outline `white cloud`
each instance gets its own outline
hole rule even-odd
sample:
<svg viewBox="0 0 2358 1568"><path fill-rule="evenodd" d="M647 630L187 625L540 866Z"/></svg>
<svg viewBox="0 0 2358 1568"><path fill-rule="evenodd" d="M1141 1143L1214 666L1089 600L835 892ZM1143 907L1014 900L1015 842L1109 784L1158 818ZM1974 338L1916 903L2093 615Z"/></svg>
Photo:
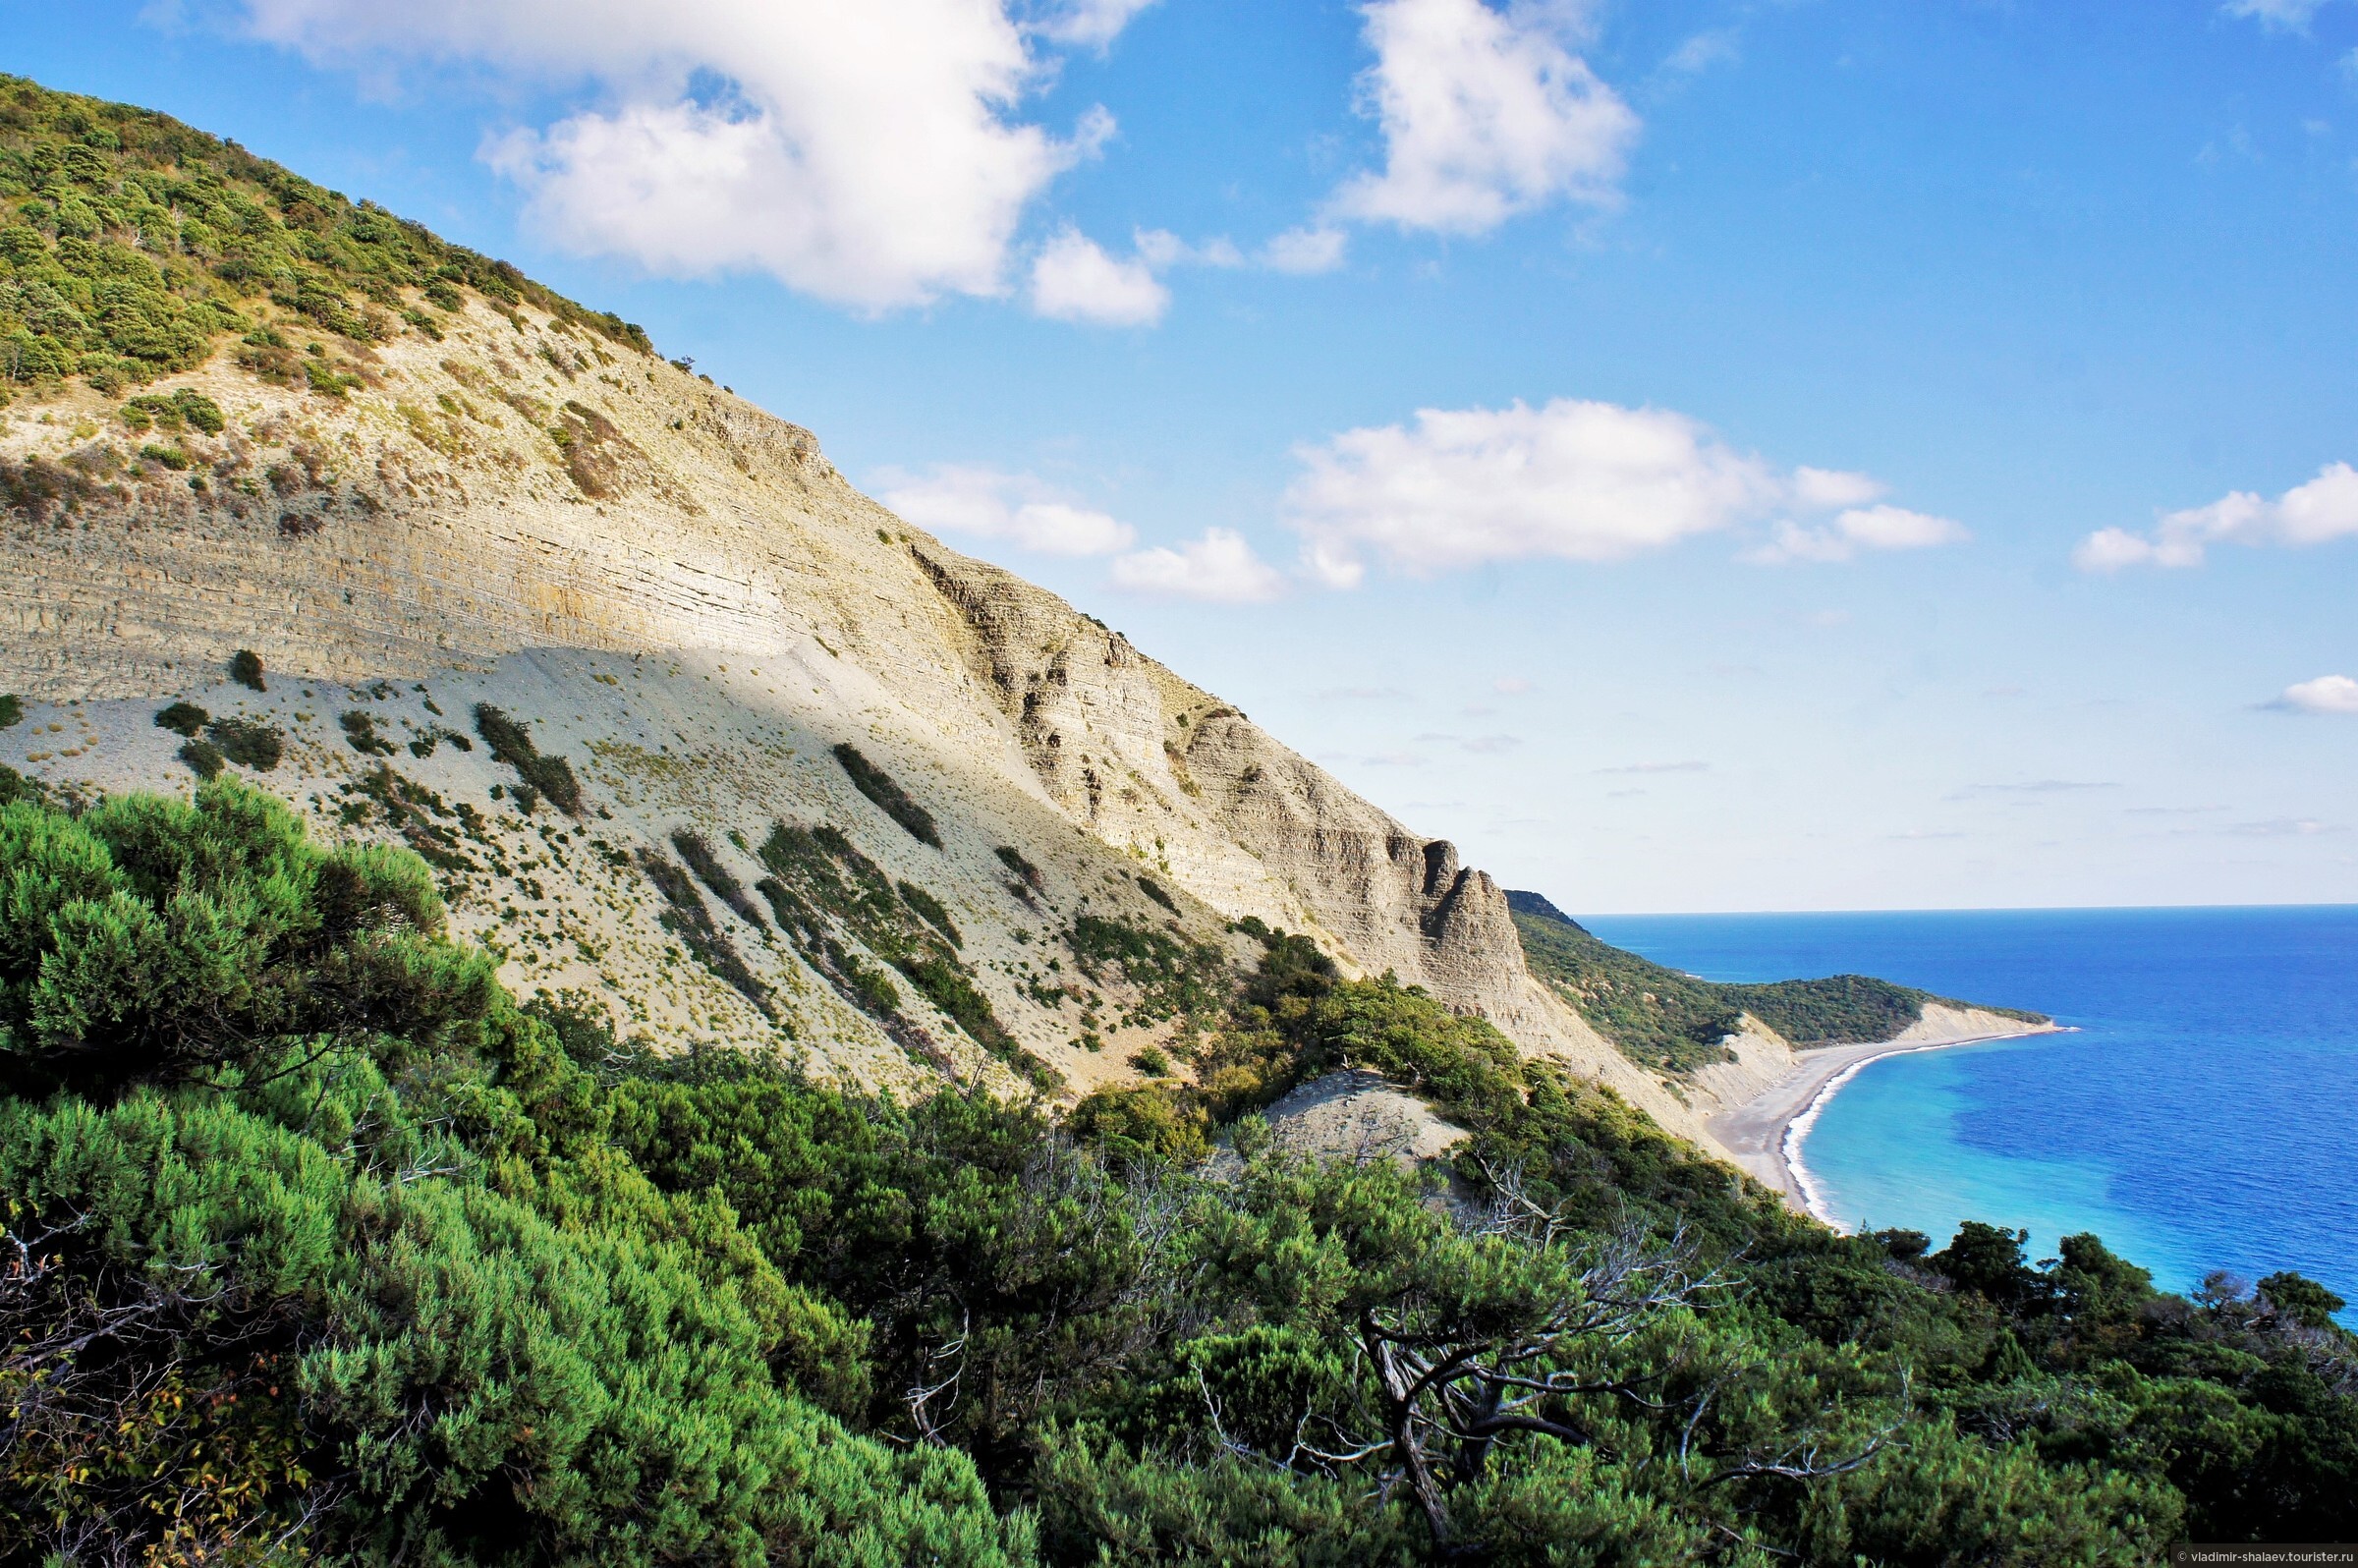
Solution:
<svg viewBox="0 0 2358 1568"><path fill-rule="evenodd" d="M2155 560L2157 551L2154 545L2142 537L2119 528L2108 528L2092 532L2074 551L2073 563L2085 571L2109 572ZM2193 564L2182 560L2167 564Z"/></svg>
<svg viewBox="0 0 2358 1568"><path fill-rule="evenodd" d="M1180 265L1199 265L1224 269L1244 266L1246 258L1236 246L1225 237L1218 237L1193 246L1167 230L1139 230L1134 233L1134 246L1141 260L1157 271Z"/></svg>
<svg viewBox="0 0 2358 1568"><path fill-rule="evenodd" d="M2285 689L2275 705L2289 709L2319 714L2358 716L2358 680L2345 675L2333 674L2295 684Z"/></svg>
<svg viewBox="0 0 2358 1568"><path fill-rule="evenodd" d="M1102 50L1124 29L1134 17L1153 4L1155 0L1066 0L1038 25L1039 31L1055 41Z"/></svg>
<svg viewBox="0 0 2358 1568"><path fill-rule="evenodd" d="M2271 501L2253 492L2235 491L2207 506L2164 514L2150 535L2110 527L2089 534L2074 553L2075 564L2087 571L2113 571L2136 565L2187 568L2203 564L2209 545L2224 542L2304 547L2358 535L2358 472L2345 462L2323 467L2316 477Z"/></svg>
<svg viewBox="0 0 2358 1568"><path fill-rule="evenodd" d="M1519 403L1502 410L1422 410L1412 424L1354 429L1295 452L1304 470L1285 494L1286 518L1303 536L1305 568L1330 588L1354 587L1372 555L1395 572L1419 576L1495 561L1549 557L1600 563L1667 546L1694 535L1764 521L1786 507L1820 512L1883 493L1881 485L1864 476L1808 468L1784 474L1762 459L1733 450L1698 421L1674 412L1560 398L1536 409ZM1818 558L1843 558L1862 549L1913 547L1961 539L1964 531L1945 521L1881 505L1853 506L1803 541L1820 545Z"/></svg>
<svg viewBox="0 0 2358 1568"><path fill-rule="evenodd" d="M1045 554L1076 556L1109 554L1129 546L1135 539L1134 530L1104 512L1074 505L1037 477L971 466L937 465L922 476L888 470L878 477L883 503L911 523L936 532L949 532L1003 541Z"/></svg>
<svg viewBox="0 0 2358 1568"><path fill-rule="evenodd" d="M1385 167L1346 181L1329 202L1337 216L1464 235L1488 232L1513 215L1560 198L1601 204L1611 203L1640 121L1621 98L1570 50L1581 39L1584 8L1574 0L1517 0L1502 11L1479 0L1373 0L1362 8L1366 37L1377 60L1359 82L1363 101L1379 121L1386 142Z"/></svg>
<svg viewBox="0 0 2358 1568"><path fill-rule="evenodd" d="M1051 239L1035 257L1030 276L1031 303L1036 313L1059 319L1104 325L1150 325L1159 320L1169 303L1170 295L1142 256L1119 261L1076 230L1067 227Z"/></svg>
<svg viewBox="0 0 2358 1568"><path fill-rule="evenodd" d="M2270 29L2305 31L2313 17L2330 0L2227 0L2220 8L2222 14L2231 18L2257 20Z"/></svg>
<svg viewBox="0 0 2358 1568"><path fill-rule="evenodd" d="M1347 235L1342 229L1322 225L1298 228L1281 233L1267 242L1261 253L1262 264L1274 271L1297 275L1313 275L1335 270L1343 264L1347 248Z"/></svg>
<svg viewBox="0 0 2358 1568"><path fill-rule="evenodd" d="M1512 696L1528 694L1534 690L1534 685L1529 679L1516 676L1502 676L1493 681L1492 689L1499 694Z"/></svg>
<svg viewBox="0 0 2358 1568"><path fill-rule="evenodd" d="M1353 587L1364 573L1363 554L1372 551L1394 570L1414 575L1538 555L1601 562L1663 546L1757 513L1776 495L1779 484L1767 465L1726 448L1699 423L1675 413L1557 399L1536 410L1518 402L1505 410L1420 410L1414 424L1353 429L1296 453L1305 470L1285 495L1289 519L1305 537L1308 565L1331 587Z"/></svg>
<svg viewBox="0 0 2358 1568"><path fill-rule="evenodd" d="M667 276L761 270L808 294L866 311L920 305L945 294L1002 294L1010 244L1024 212L1055 176L1103 142L1111 118L1094 109L1068 140L1020 119L1019 106L1052 70L1000 0L682 0L657 7L628 0L244 0L251 31L317 59L371 67L405 57L487 68L517 86L595 91L604 102L539 128L521 129L486 143L487 158L527 192L529 216L556 243L579 252L616 255ZM1083 42L1107 36L1138 8L1121 0L1084 0L1058 13L1067 30L1046 35Z"/></svg>
<svg viewBox="0 0 2358 1568"><path fill-rule="evenodd" d="M1828 524L1810 528L1785 519L1775 525L1770 542L1746 554L1746 559L1759 564L1778 564L1800 561L1828 563L1848 561L1862 550L1894 550L1926 548L1965 542L1971 534L1954 521L1881 503L1873 507L1845 509Z"/></svg>
<svg viewBox="0 0 2358 1568"><path fill-rule="evenodd" d="M1159 546L1119 557L1112 564L1110 579L1115 588L1137 592L1231 603L1263 602L1280 596L1286 586L1282 575L1258 557L1248 540L1233 530L1208 528L1202 538L1173 547Z"/></svg>
<svg viewBox="0 0 2358 1568"><path fill-rule="evenodd" d="M1865 506L1881 499L1887 492L1887 486L1863 474L1820 469L1804 465L1794 469L1791 481L1795 504L1812 511Z"/></svg>

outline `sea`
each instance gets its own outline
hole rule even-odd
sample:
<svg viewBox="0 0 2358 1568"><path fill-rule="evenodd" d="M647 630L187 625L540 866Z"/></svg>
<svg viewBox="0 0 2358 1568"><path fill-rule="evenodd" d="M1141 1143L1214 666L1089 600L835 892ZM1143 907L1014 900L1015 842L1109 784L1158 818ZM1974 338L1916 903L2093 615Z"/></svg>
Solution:
<svg viewBox="0 0 2358 1568"><path fill-rule="evenodd" d="M1745 982L1860 972L1969 1001L2049 1012L2073 1032L1877 1058L1833 1094L1804 1141L1801 1157L1833 1218L1846 1228L1908 1227L1944 1243L1964 1218L2029 1230L2032 1259L2051 1258L2060 1236L2088 1231L2181 1293L2221 1268L2247 1281L2288 1267L2323 1283L2353 1304L2340 1317L2358 1326L2358 906L1580 917L1602 939L1707 980Z"/></svg>

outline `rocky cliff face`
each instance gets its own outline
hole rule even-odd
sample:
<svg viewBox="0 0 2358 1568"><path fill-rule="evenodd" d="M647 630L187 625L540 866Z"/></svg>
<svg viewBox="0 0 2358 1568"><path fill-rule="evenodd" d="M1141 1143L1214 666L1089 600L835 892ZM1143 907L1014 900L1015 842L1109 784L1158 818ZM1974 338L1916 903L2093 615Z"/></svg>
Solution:
<svg viewBox="0 0 2358 1568"><path fill-rule="evenodd" d="M1247 720L1051 594L948 548L853 490L802 431L683 371L535 313L471 302L441 338L335 346L349 390L335 397L262 382L220 360L150 390L202 393L227 416L218 435L187 429L164 444L126 428L113 401L74 392L0 412L7 512L0 533L0 686L41 705L33 727L0 735L0 760L86 789L186 785L169 748L140 728L158 701L188 694L255 706L218 682L232 653L248 648L315 700L272 712L298 742L274 783L346 830L394 829L336 806L357 767L444 768L453 799L497 781L480 755L369 762L324 729L324 710L388 682L516 706L588 768L617 854L690 824L711 841L757 841L779 814L858 820L867 810L816 757L849 740L912 784L950 835L928 871L995 940L1025 934L976 971L1017 1036L1078 1086L1123 1075L1120 1028L1102 1053L1075 1042L1106 1004L1075 1014L1026 953L1035 895L1060 915L1121 906L1200 942L1245 915L1318 934L1349 968L1396 974L1615 1085L1684 1131L1693 1118L1531 980L1500 889L1446 842L1415 834ZM684 1009L725 1039L775 1025L708 987ZM807 956L785 948L753 964L786 994L826 994ZM518 982L629 989L612 962L581 974L519 962ZM83 746L38 745L68 703L93 733ZM1003 844L1041 868L1039 894L1010 884ZM907 859L890 829L859 840L878 864ZM499 899L486 890L460 917L491 931ZM432 745L436 723L421 709L387 720ZM583 911L605 908L593 879L576 889ZM700 778L682 768L695 756L728 759ZM1141 899L1141 874L1166 897Z"/></svg>

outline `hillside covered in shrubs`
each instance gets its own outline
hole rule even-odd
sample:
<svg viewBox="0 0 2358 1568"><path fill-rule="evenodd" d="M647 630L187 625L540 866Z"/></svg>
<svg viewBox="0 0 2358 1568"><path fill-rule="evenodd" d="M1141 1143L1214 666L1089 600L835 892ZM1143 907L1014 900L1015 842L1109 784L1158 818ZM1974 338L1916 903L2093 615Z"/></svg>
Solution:
<svg viewBox="0 0 2358 1568"><path fill-rule="evenodd" d="M442 314L461 308L463 287L511 309L522 302L642 353L652 353L644 332L614 316L588 311L499 262L439 239L421 226L345 197L229 142L151 111L53 91L21 78L0 76L0 391L78 377L109 395L201 364L229 340L239 363L264 378L336 394L349 373L319 345L294 339L254 308L265 301L307 326L358 346L411 331L438 339Z"/></svg>
<svg viewBox="0 0 2358 1568"><path fill-rule="evenodd" d="M2358 1530L2358 1350L2323 1288L2290 1273L2171 1297L2089 1235L2035 1262L2014 1231L1970 1224L1953 1239L1827 1234L1604 1095L1388 980L1345 980L1308 941L1263 928L1262 966L1229 987L1188 1072L1089 1096L1072 1115L953 1089L913 1104L842 1092L758 1058L620 1040L581 1012L505 993L484 955L448 940L429 868L404 849L320 846L276 800L226 777L180 801L139 796L69 806L12 777L0 814L0 1562L809 1563L2148 1563L2175 1540L2339 1540ZM1279 1153L1256 1111L1292 1083L1338 1065L1372 1070L1426 1096L1469 1134L1444 1170L1410 1170L1379 1151L1322 1166Z"/></svg>

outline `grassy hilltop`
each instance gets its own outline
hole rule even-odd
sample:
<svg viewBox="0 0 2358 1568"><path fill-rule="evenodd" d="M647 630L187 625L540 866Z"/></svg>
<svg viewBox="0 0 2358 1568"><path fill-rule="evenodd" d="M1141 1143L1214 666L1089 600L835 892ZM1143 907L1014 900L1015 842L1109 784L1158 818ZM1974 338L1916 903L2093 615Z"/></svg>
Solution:
<svg viewBox="0 0 2358 1568"><path fill-rule="evenodd" d="M421 226L324 189L238 146L149 111L48 90L23 78L0 76L0 384L31 387L75 376L114 394L199 364L230 341L238 362L262 378L335 393L347 371L269 322L282 316L360 345L413 332L438 338L441 314L460 308L462 289L510 308L524 302L642 352L652 353L644 331L612 315L590 312L526 278L513 267L447 243Z"/></svg>

